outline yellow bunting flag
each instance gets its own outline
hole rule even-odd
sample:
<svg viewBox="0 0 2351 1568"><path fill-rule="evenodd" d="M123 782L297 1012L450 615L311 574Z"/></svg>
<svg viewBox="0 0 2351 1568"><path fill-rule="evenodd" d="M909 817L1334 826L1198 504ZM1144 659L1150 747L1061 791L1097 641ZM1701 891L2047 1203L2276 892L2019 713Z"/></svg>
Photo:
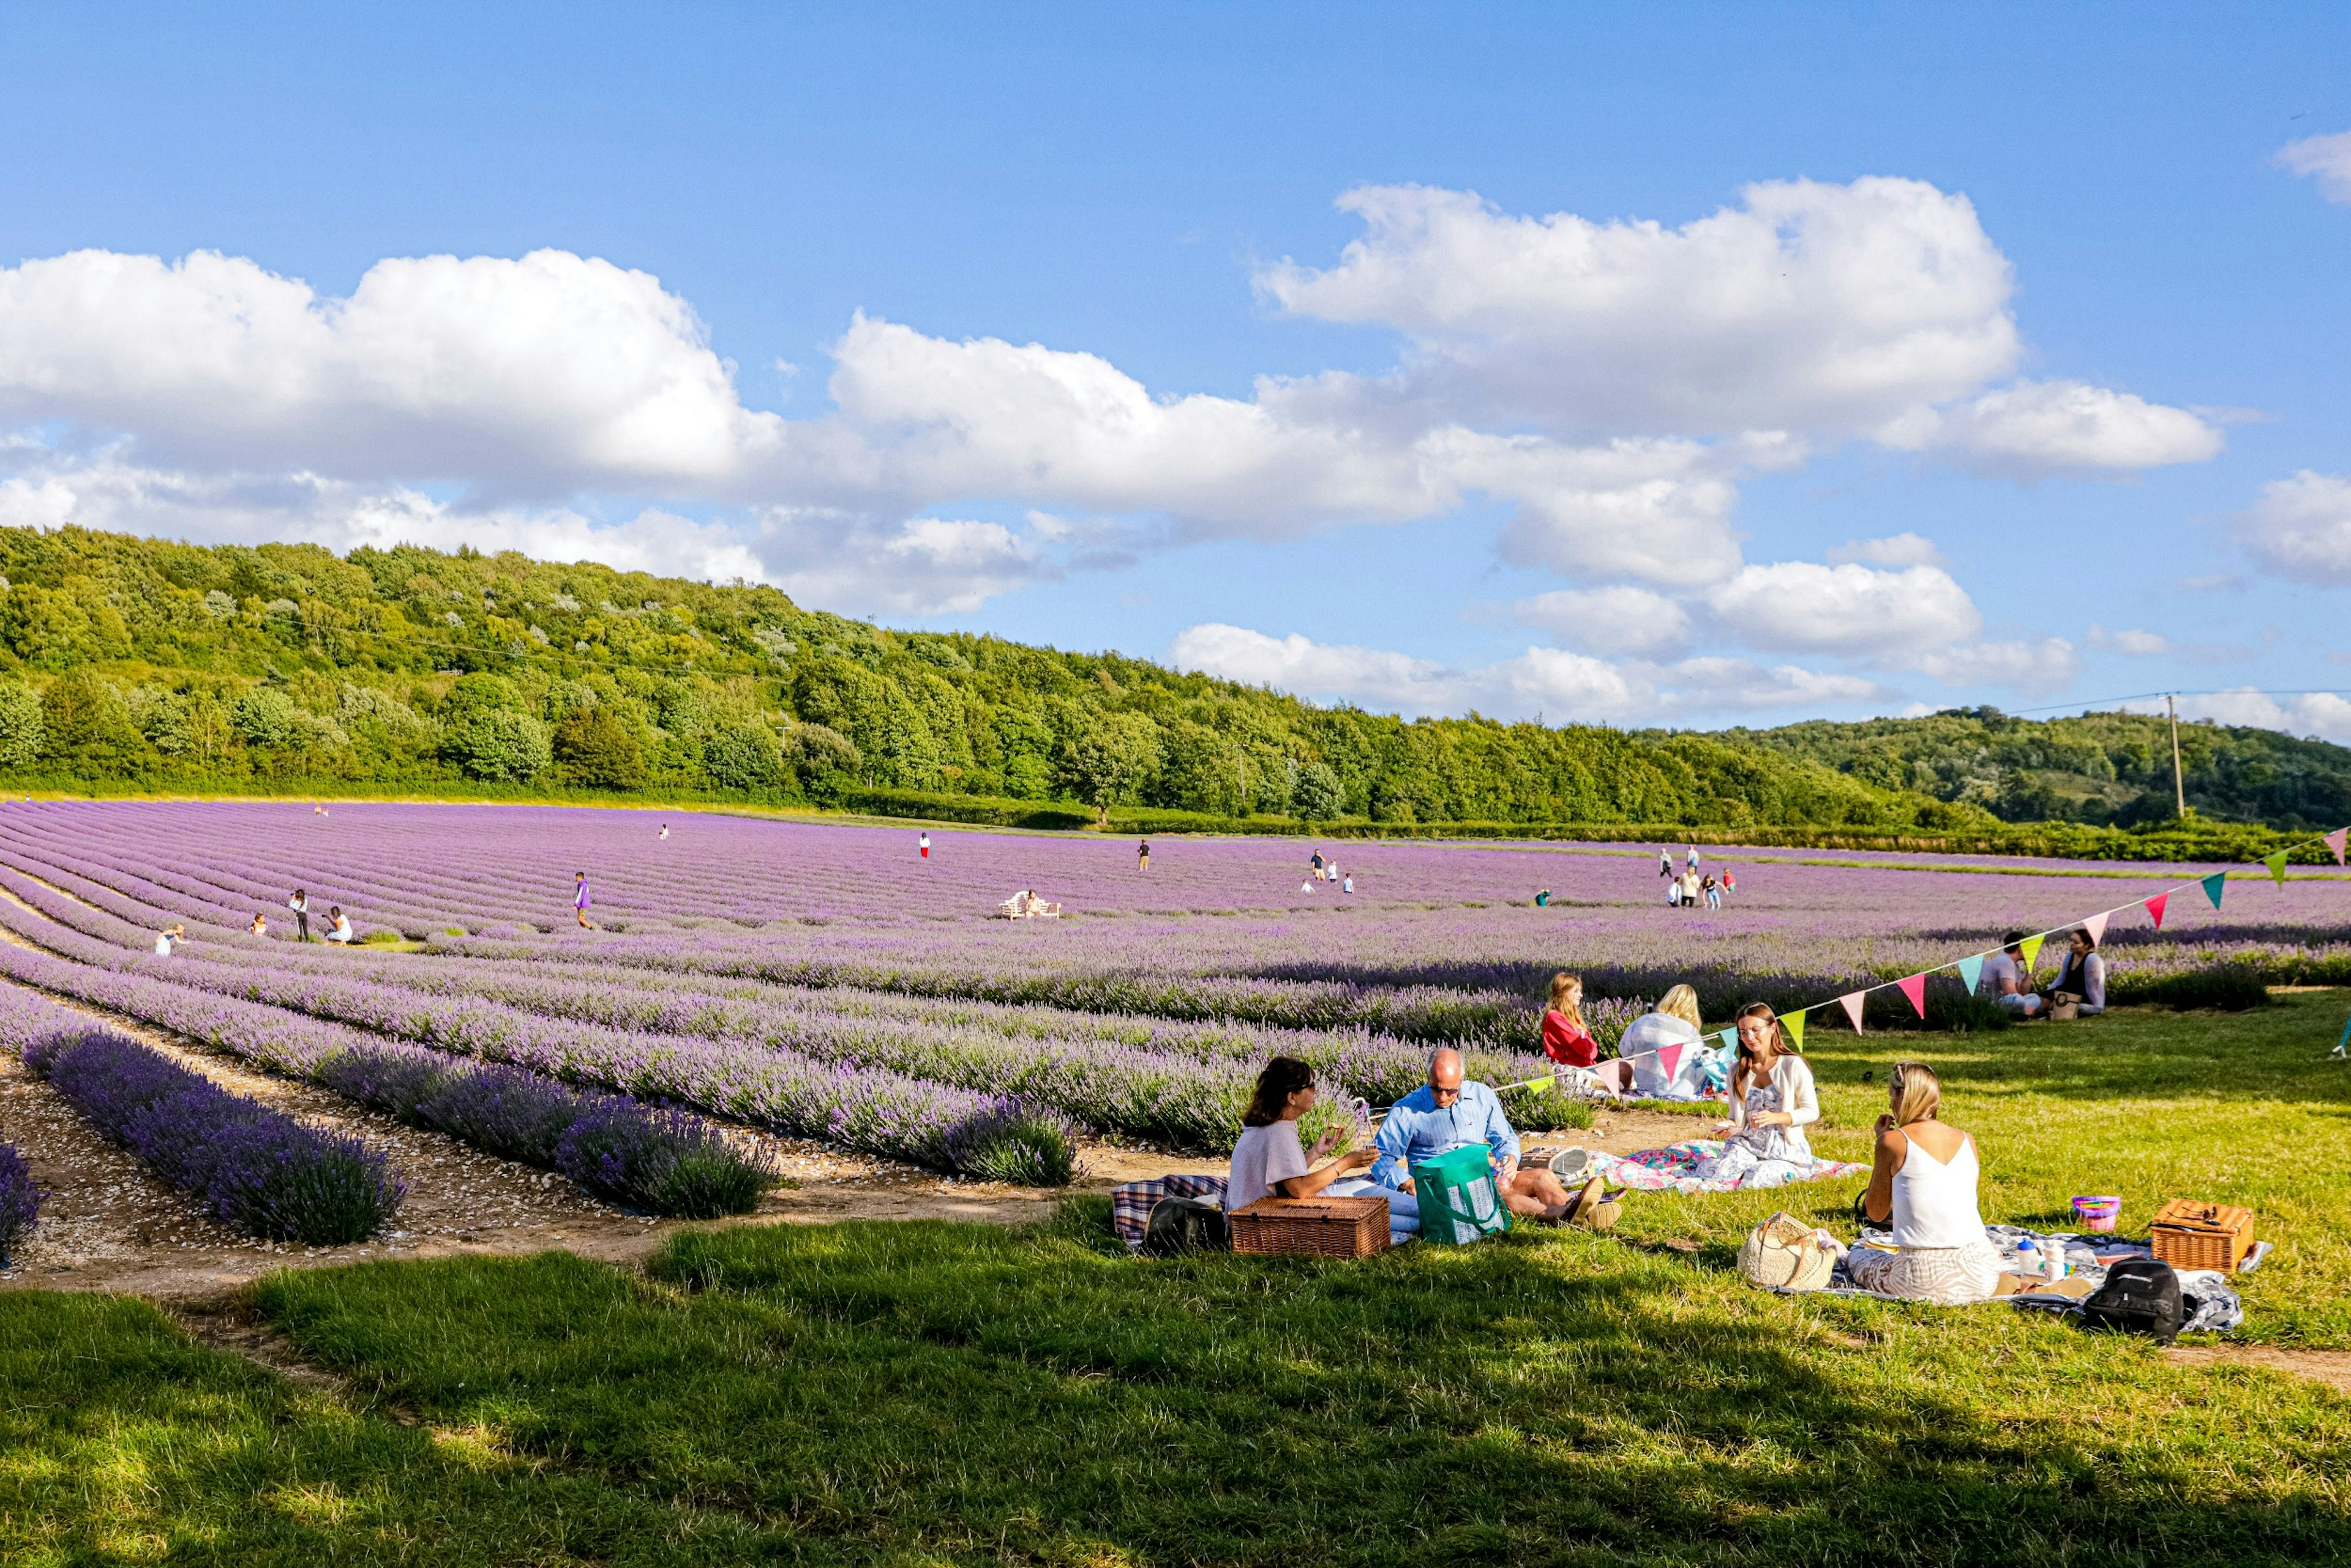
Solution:
<svg viewBox="0 0 2351 1568"><path fill-rule="evenodd" d="M2046 933L2024 937L2019 945L2025 969L2029 975L2036 965L2038 954L2043 944Z"/></svg>
<svg viewBox="0 0 2351 1568"><path fill-rule="evenodd" d="M2262 863L2268 867L2275 882L2282 886L2285 879L2285 869L2287 862L2287 851L2278 851L2263 858Z"/></svg>
<svg viewBox="0 0 2351 1568"><path fill-rule="evenodd" d="M1780 1015L1780 1020L1795 1048L1800 1051L1803 1044L1805 1026L1805 1012L1810 1009L1802 1009L1792 1013Z"/></svg>

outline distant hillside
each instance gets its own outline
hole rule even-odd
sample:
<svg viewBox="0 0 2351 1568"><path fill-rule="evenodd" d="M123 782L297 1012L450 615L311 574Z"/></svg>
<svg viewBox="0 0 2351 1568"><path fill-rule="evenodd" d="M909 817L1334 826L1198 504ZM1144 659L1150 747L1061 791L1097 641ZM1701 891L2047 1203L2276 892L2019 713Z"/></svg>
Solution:
<svg viewBox="0 0 2351 1568"><path fill-rule="evenodd" d="M2176 809L2169 725L2164 717L2110 712L2043 721L2020 720L1991 707L1948 711L1927 717L1842 723L1811 722L1770 730L1721 732L1721 738L1823 764L1883 788L1920 791L1945 801L1979 806L2009 822L2055 821L2131 827L2170 821ZM2178 731L2187 803L2199 816L2219 821L2264 824L2284 830L2329 830L2351 821L2351 748L2261 729L2184 722Z"/></svg>
<svg viewBox="0 0 2351 1568"><path fill-rule="evenodd" d="M1719 831L1830 829L1982 838L2023 814L2129 822L2153 787L2136 718L2025 725L1993 715L1714 735L1390 717L1331 707L1121 656L1072 653L972 635L902 632L800 608L773 588L716 585L500 555L359 549L345 559L315 546L198 547L78 530L0 529L0 779L16 787L100 791L531 793L844 804L995 821L1081 821L1069 807L1109 810L1155 831L1186 825L1673 824ZM2212 816L2291 823L2343 821L2351 753L2267 734L2194 728L2190 796Z"/></svg>

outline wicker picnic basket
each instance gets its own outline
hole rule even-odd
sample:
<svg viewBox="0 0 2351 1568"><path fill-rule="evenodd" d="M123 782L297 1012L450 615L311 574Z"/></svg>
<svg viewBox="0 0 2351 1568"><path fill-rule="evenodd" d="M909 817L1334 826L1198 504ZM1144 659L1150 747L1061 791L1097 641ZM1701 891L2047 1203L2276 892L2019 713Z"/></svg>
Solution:
<svg viewBox="0 0 2351 1568"><path fill-rule="evenodd" d="M1384 1249L1389 1242L1390 1207L1384 1197L1367 1196L1291 1199L1267 1197L1228 1214L1231 1248L1237 1253L1302 1255L1338 1258L1363 1258Z"/></svg>
<svg viewBox="0 0 2351 1568"><path fill-rule="evenodd" d="M2178 1269L2208 1270L2233 1272L2253 1243L2253 1214L2247 1208L2189 1199L2170 1199L2162 1204L2150 1226L2154 1256Z"/></svg>

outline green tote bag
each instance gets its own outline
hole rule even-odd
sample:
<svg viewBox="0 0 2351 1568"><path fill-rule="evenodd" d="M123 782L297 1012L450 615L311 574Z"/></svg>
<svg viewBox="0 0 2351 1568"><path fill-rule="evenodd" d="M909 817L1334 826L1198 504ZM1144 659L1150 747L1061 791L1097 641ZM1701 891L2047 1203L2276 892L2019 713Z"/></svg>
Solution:
<svg viewBox="0 0 2351 1568"><path fill-rule="evenodd" d="M1510 1217L1498 1190L1488 1146L1482 1143L1451 1150L1410 1166L1420 1213L1420 1235L1424 1239L1439 1244L1467 1244L1510 1228Z"/></svg>

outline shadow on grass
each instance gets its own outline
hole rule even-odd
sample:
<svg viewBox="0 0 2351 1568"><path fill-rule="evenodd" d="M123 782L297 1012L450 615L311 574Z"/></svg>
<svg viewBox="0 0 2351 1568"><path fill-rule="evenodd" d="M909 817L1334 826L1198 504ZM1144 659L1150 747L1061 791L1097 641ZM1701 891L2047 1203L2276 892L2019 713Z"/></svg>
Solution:
<svg viewBox="0 0 2351 1568"><path fill-rule="evenodd" d="M2114 1563L2325 1557L2347 1541L2328 1479L2351 1416L2232 1412L2261 1429L2246 1454L2190 1457L2178 1429L2052 1419L2045 1361L2086 1358L2120 1383L2168 1375L2126 1346L2095 1345L2054 1326L1946 1313L1934 1326L1967 1340L1900 1364L1832 1342L1809 1304L1758 1296L1684 1257L1650 1257L1591 1236L1515 1236L1469 1249L1416 1247L1357 1264L1209 1256L1144 1262L1104 1253L1084 1216L1027 1234L935 1224L745 1228L681 1236L654 1261L653 1286L565 1255L301 1271L266 1281L258 1301L308 1354L447 1425L486 1427L514 1449L653 1500L728 1511L796 1545L888 1559L1405 1563L1612 1561L1934 1563L2088 1556Z"/></svg>

